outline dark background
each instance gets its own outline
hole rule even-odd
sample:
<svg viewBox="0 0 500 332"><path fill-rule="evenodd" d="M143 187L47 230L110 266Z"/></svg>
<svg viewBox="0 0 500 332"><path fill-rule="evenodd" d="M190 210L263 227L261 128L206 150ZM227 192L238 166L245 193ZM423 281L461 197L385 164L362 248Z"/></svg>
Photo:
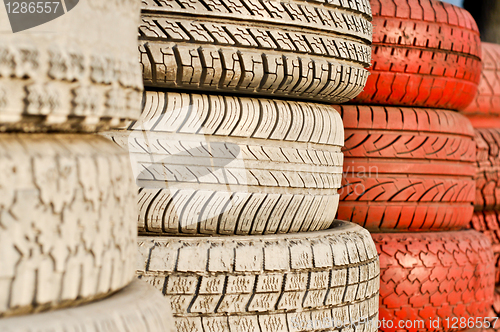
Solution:
<svg viewBox="0 0 500 332"><path fill-rule="evenodd" d="M447 0L445 1L456 5L461 6L471 13L478 25L481 35L481 39L482 41L500 44L500 0Z"/></svg>

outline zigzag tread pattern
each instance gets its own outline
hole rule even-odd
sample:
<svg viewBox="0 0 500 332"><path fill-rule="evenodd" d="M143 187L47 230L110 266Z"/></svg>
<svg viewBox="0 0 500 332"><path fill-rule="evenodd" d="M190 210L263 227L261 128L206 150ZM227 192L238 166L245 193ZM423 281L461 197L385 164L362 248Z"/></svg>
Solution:
<svg viewBox="0 0 500 332"><path fill-rule="evenodd" d="M289 32L285 33L281 30L270 27L260 27L244 29L241 26L209 21L203 23L187 20L171 19L157 20L159 18L143 15L141 25L139 26L140 40L144 42L151 41L158 42L174 42L216 45L232 47L237 47L244 49L279 50L286 53L312 54L334 59L355 62L367 68L370 64L370 44L343 38L329 34L297 32Z"/></svg>
<svg viewBox="0 0 500 332"><path fill-rule="evenodd" d="M135 189L130 169L123 166L129 164L128 155L111 142L95 135L49 134L20 134L10 133L0 135L0 163L2 170L2 185L0 192L0 263L2 267L0 282L0 317L43 311L56 308L74 306L107 296L127 285L134 276L130 258L135 256L136 225L134 221Z"/></svg>
<svg viewBox="0 0 500 332"><path fill-rule="evenodd" d="M372 318L378 311L378 259L375 248L368 232L350 223L338 221L334 229L318 232L255 237L251 236L234 238L221 237L199 238L139 237L139 250L142 256L138 271L139 276L159 289L170 299L178 331L206 331L206 326L216 322L219 327L208 331L231 331L238 323L243 324L245 331L267 332L272 331L295 331L300 330L292 324L294 317L299 321L318 318L332 320L349 317L356 322L363 317ZM301 331L312 331L309 326Z"/></svg>
<svg viewBox="0 0 500 332"><path fill-rule="evenodd" d="M348 64L311 55L288 55L272 51L249 52L243 49L239 49L201 45L197 46L191 44L186 46L175 43L167 43L145 42L139 48L145 86L189 90L200 90L214 92L226 92L258 95L266 97L279 96L292 96L298 98L319 101L336 103L345 102L357 96L364 88L369 72L360 66L353 64Z"/></svg>
<svg viewBox="0 0 500 332"><path fill-rule="evenodd" d="M476 188L475 209L479 211L484 210L492 210L500 208L500 162L499 158L500 154L500 129L482 129L475 129L476 155Z"/></svg>
<svg viewBox="0 0 500 332"><path fill-rule="evenodd" d="M294 1L292 7L289 3L274 1L265 1L241 0L237 1L211 0L202 2L194 1L153 0L142 0L142 10L173 11L186 10L186 11L227 13L231 14L250 15L265 17L282 18L277 14L284 12L284 6L288 5L290 9L295 9L294 14L288 13L290 19L295 19L301 21L315 21L310 17L316 16L303 8L311 5L311 1ZM363 14L369 19L371 19L371 6L368 0L353 1L343 0L337 0L329 1L323 0L315 2L325 7L336 9L342 9ZM302 8L302 13L296 10L298 8Z"/></svg>
<svg viewBox="0 0 500 332"><path fill-rule="evenodd" d="M370 66L371 23L366 19L348 12L338 12L338 9L317 8L308 3L299 5L293 1L285 3L252 1L251 7L246 7L237 0L229 1L211 1L210 5L197 1L185 1L181 9L177 8L182 2L165 2L166 12L151 10L143 14L140 29L140 42L139 49L145 86L181 89L194 89L216 92L247 93L265 96L292 96L304 99L334 102L345 102L355 97L364 88L369 72L363 68ZM178 10L197 16L195 22L191 16L183 18L177 15L170 17L169 13ZM208 11L212 15L224 13L234 21L227 23L227 18L209 17L201 13ZM237 14L238 22L234 22L235 8L242 12L252 9L248 16ZM271 18L265 19L269 8L273 8ZM263 15L265 20L258 24L254 20ZM321 32L318 28L329 30ZM277 21L277 25L268 23ZM245 28L241 23L248 23Z"/></svg>
<svg viewBox="0 0 500 332"><path fill-rule="evenodd" d="M496 44L482 42L482 68L481 77L476 96L472 102L463 112L467 114L488 115L500 115L500 46Z"/></svg>
<svg viewBox="0 0 500 332"><path fill-rule="evenodd" d="M368 18L356 14L350 11L343 11L338 8L328 8L324 6L318 6L310 2L299 4L295 1L288 2L270 1L253 1L258 6L250 9L242 4L236 9L240 11L236 20L232 12L238 6L237 1L220 1L220 11L207 8L204 1L195 0L190 3L191 7L163 10L151 9L143 12L142 17L145 24L140 28L140 32L147 32L141 31L143 27L151 26L150 32L159 31L167 32L164 36L181 37L183 31L176 29L182 21L183 30L199 41L205 42L209 41L218 42L210 38L205 31L209 31L214 26L218 32L222 26L218 23L222 21L229 22L225 29L236 32L233 39L238 42L242 36L253 30L252 34L256 36L256 40L260 39L262 45L269 33L260 34L255 32L263 32L262 28L273 28L277 31L282 30L306 32L305 29L316 34L322 34L334 37L347 36L354 40L370 43L372 39L372 26ZM197 21L192 20L193 15L199 16ZM247 29L240 26L243 21ZM179 2L173 1L177 6ZM233 8L228 8L227 4Z"/></svg>
<svg viewBox="0 0 500 332"><path fill-rule="evenodd" d="M353 102L364 104L375 104L398 105L464 110L474 98L480 78L481 68L481 51L479 35L476 24L468 12L452 5L431 0L402 2L395 3L391 0L371 0L374 11L374 27L372 65L371 74L364 90Z"/></svg>
<svg viewBox="0 0 500 332"><path fill-rule="evenodd" d="M487 317L493 302L494 285L493 258L490 241L483 234L470 230L457 232L411 233L388 233L372 234L380 256L381 272L380 307L380 319L393 320L396 327L399 320L421 320L428 321L429 317L445 319L454 317L463 318ZM427 327L423 329L415 329L415 331L452 331L441 326L436 329ZM395 331L395 329L381 329L381 331Z"/></svg>

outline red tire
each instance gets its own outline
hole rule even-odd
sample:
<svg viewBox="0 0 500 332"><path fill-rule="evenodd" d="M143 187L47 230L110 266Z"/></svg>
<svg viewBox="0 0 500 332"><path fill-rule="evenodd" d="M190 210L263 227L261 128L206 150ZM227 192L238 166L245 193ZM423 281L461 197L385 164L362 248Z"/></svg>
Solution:
<svg viewBox="0 0 500 332"><path fill-rule="evenodd" d="M484 235L490 239L492 246L493 251L496 270L495 279L496 284L500 285L500 211L482 211L478 212L475 212L472 219L469 227L484 234ZM497 304L500 306L500 303ZM500 313L500 307L499 310Z"/></svg>
<svg viewBox="0 0 500 332"><path fill-rule="evenodd" d="M476 174L476 187L475 210L479 211L484 210L500 210L500 129L476 129L475 132L477 173Z"/></svg>
<svg viewBox="0 0 500 332"><path fill-rule="evenodd" d="M353 101L360 104L376 104L413 106L462 110L468 106L475 96L481 73L481 52L478 28L472 16L465 10L447 3L433 0L405 0L401 1L383 0L371 0L373 19L372 66L365 90Z"/></svg>
<svg viewBox="0 0 500 332"><path fill-rule="evenodd" d="M381 276L379 321L391 320L396 327L400 321L424 321L425 328L410 328L400 329L387 327L378 329L385 332L400 331L453 331L458 329L446 328L446 318L449 318L450 324L455 316L459 319L466 318L487 317L493 303L494 281L493 255L490 242L484 235L471 230L455 232L414 233L387 233L371 234L379 251ZM428 327L430 318L434 321L440 318L440 328Z"/></svg>
<svg viewBox="0 0 500 332"><path fill-rule="evenodd" d="M475 128L500 128L500 45L482 42L482 70L481 77L476 96L470 105L462 111L470 118Z"/></svg>
<svg viewBox="0 0 500 332"><path fill-rule="evenodd" d="M344 163L344 173L342 186L339 191L341 200L338 211L338 219L355 222L372 231L408 230L412 231L453 230L466 227L472 216L475 187L474 178L475 173L474 162L476 157L473 128L465 117L455 112L442 110L343 105L336 107L343 118L345 130Z"/></svg>
<svg viewBox="0 0 500 332"><path fill-rule="evenodd" d="M493 310L497 317L500 317L500 287L499 287L497 288L496 288L494 297ZM496 329L496 330L500 331L500 322L497 321L496 325L494 326Z"/></svg>

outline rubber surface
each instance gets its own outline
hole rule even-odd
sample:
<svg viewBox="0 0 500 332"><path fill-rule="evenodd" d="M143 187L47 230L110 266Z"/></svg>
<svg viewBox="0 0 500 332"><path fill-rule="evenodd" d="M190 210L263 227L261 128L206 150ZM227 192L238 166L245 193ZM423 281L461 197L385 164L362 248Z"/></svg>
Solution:
<svg viewBox="0 0 500 332"><path fill-rule="evenodd" d="M475 129L475 139L477 152L476 155L477 162L476 179L476 188L475 209L478 211L485 210L500 209L500 129Z"/></svg>
<svg viewBox="0 0 500 332"><path fill-rule="evenodd" d="M140 66L137 62L137 29L140 12L140 1L134 0L113 1L87 0L80 2L73 10L45 24L29 29L30 32L12 33L7 12L2 10L0 14L0 131L23 131L32 132L51 131L90 132L128 124L139 117L141 92L143 88ZM58 1L52 3L52 9L58 3L62 4Z"/></svg>
<svg viewBox="0 0 500 332"><path fill-rule="evenodd" d="M337 190L341 184L343 156L340 150L343 143L343 130L341 117L333 107L321 104L262 99L177 93L147 92L143 116L126 131L105 133L129 151L139 192L139 209L138 224L140 233L197 234L263 234L321 230L329 227L335 218L339 197Z"/></svg>
<svg viewBox="0 0 500 332"><path fill-rule="evenodd" d="M393 320L396 327L400 320L424 320L427 324L424 329L404 329L408 331L453 331L442 327L443 321L449 317L451 322L453 318L487 317L493 301L494 283L494 264L490 241L483 234L470 230L455 232L409 233L388 233L372 234L380 257L381 274L380 303L380 319ZM439 317L441 321L441 328L433 328L428 326L429 319L436 320ZM396 331L396 329L383 328L379 331Z"/></svg>
<svg viewBox="0 0 500 332"><path fill-rule="evenodd" d="M500 317L500 287L497 287L495 291L494 300L493 309L496 315L496 317ZM500 323L497 322L496 326L495 324L495 328L498 332L500 329Z"/></svg>
<svg viewBox="0 0 500 332"><path fill-rule="evenodd" d="M227 0L178 2L166 0L143 0L142 21L140 28L140 57L143 68L144 83L147 87L192 90L236 94L241 93L267 97L278 96L336 103L348 101L361 92L368 76L368 71L364 68L370 65L372 29L369 1L309 1L297 0L285 1L271 0L263 2L252 0Z"/></svg>
<svg viewBox="0 0 500 332"><path fill-rule="evenodd" d="M472 102L463 112L469 116L475 116L479 115L500 117L500 45L490 43L482 42L482 67L481 78L476 96Z"/></svg>
<svg viewBox="0 0 500 332"><path fill-rule="evenodd" d="M485 236L489 238L492 244L492 248L494 255L495 264L496 270L495 281L496 279L496 284L500 285L500 211L476 211L473 216L470 223L469 227L484 234ZM500 322L498 327L500 328Z"/></svg>
<svg viewBox="0 0 500 332"><path fill-rule="evenodd" d="M337 220L331 229L318 232L261 236L227 237L139 237L139 249L141 256L138 272L141 278L152 284L164 293L171 301L177 331L253 331L257 332L286 331L318 331L307 322L317 320L332 322L339 327L344 322L359 323L363 318L371 322L364 331L376 331L378 327L374 323L378 313L379 262L375 247L368 232L357 225ZM360 324L356 331L365 327Z"/></svg>
<svg viewBox="0 0 500 332"><path fill-rule="evenodd" d="M108 298L76 308L64 309L38 314L16 317L0 319L0 330L4 332L65 332L74 331L97 332L174 332L172 316L169 303L152 287L141 281L135 281L130 285Z"/></svg>
<svg viewBox="0 0 500 332"><path fill-rule="evenodd" d="M372 0L373 26L372 65L365 89L354 101L361 104L397 105L461 110L466 108L475 96L481 73L481 52L478 28L473 18L466 10L441 1L431 0L408 0L395 2L391 0Z"/></svg>
<svg viewBox="0 0 500 332"><path fill-rule="evenodd" d="M399 230L403 231L450 230L465 228L472 216L475 187L474 179L475 173L474 163L476 156L473 128L465 117L455 112L443 110L373 106L361 106L346 105L334 107L340 111L345 127L344 172L337 218L354 222L372 231L386 231Z"/></svg>
<svg viewBox="0 0 500 332"><path fill-rule="evenodd" d="M0 316L19 314L67 306L73 306L105 296L126 286L134 277L133 257L136 250L135 189L127 155L124 151L108 140L94 135L52 134L13 134L0 134L0 257Z"/></svg>

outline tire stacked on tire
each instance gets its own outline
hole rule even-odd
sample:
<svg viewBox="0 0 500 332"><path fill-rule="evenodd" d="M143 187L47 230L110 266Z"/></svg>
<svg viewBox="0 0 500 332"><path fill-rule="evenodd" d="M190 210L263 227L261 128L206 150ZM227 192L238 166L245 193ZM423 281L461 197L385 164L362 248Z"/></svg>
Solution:
<svg viewBox="0 0 500 332"><path fill-rule="evenodd" d="M82 2L60 17L26 33L11 34L6 13L0 12L0 167L0 330L21 332L104 331L115 332L136 331L157 332L170 331L171 321L169 303L150 286L135 280L136 234L134 184L126 153L111 142L92 133L137 119L140 114L140 97L142 86L139 68L134 60L136 30L139 8L135 1L106 1L89 0Z"/></svg>
<svg viewBox="0 0 500 332"><path fill-rule="evenodd" d="M474 97L479 82L481 66L481 49L477 26L468 12L450 4L433 0L407 1L371 0L374 19L373 60L366 88L354 101L357 105L337 106L345 125L344 175L337 218L354 221L371 231L379 253L381 266L380 319L380 331L446 331L466 330L472 327L460 323L490 316L494 285L494 260L490 240L485 235L466 228L472 217L475 188L475 164L476 153L473 128L469 120L457 112L467 107Z"/></svg>
<svg viewBox="0 0 500 332"><path fill-rule="evenodd" d="M478 90L474 100L463 112L472 122L475 132L476 154L476 178L475 210L469 227L483 233L492 241L496 267L495 280L497 289L492 311L497 317L500 313L500 275L500 203L499 199L500 181L500 99L500 45L482 42L483 63L481 79ZM500 328L499 323L496 328Z"/></svg>
<svg viewBox="0 0 500 332"><path fill-rule="evenodd" d="M171 300L177 332L259 331L320 331L344 327L356 331L375 331L378 312L379 263L375 247L369 233L358 225L335 220L342 169L343 124L339 114L329 103L345 102L355 97L365 86L371 54L371 10L368 1L278 1L229 0L180 2L143 0L139 49L146 89L142 117L125 130L109 132L107 136L129 152L139 190L138 213L140 265L137 273Z"/></svg>

